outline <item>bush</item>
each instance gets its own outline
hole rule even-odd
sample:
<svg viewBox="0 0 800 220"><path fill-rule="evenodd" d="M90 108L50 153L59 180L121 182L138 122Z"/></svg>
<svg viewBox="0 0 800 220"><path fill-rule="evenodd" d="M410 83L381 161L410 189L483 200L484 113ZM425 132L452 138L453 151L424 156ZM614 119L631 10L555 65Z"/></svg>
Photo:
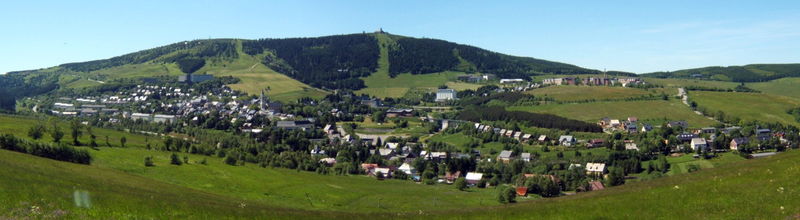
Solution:
<svg viewBox="0 0 800 220"><path fill-rule="evenodd" d="M174 165L182 165L182 161L179 158L177 154L173 153L172 153L171 157L171 161L170 163Z"/></svg>
<svg viewBox="0 0 800 220"><path fill-rule="evenodd" d="M147 156L149 157L145 157L144 161L144 165L147 167L151 167L154 166L153 159L152 161L152 156Z"/></svg>
<svg viewBox="0 0 800 220"><path fill-rule="evenodd" d="M504 204L509 203L514 203L516 200L516 192L513 187L507 186L501 186L503 187L498 187L498 197L497 197L499 202Z"/></svg>
<svg viewBox="0 0 800 220"><path fill-rule="evenodd" d="M457 178L454 184L458 190L459 190L463 191L467 189L467 184L465 179L463 178Z"/></svg>
<svg viewBox="0 0 800 220"><path fill-rule="evenodd" d="M45 128L44 126L40 124L37 124L29 128L28 132L28 136L35 140L37 140L41 138L42 137L45 130Z"/></svg>

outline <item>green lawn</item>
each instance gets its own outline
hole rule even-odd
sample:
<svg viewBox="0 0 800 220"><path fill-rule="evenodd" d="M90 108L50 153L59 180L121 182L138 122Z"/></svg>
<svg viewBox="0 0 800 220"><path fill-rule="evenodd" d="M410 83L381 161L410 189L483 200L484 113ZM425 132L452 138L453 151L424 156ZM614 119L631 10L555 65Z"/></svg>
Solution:
<svg viewBox="0 0 800 220"><path fill-rule="evenodd" d="M694 91L689 93L690 99L697 102L699 106L708 109L711 113L721 111L730 116L736 116L745 121L756 120L767 122L778 122L788 124L800 125L793 117L785 112L790 109L800 107L800 99L790 98L791 97L759 93L742 93L720 92L712 92Z"/></svg>
<svg viewBox="0 0 800 220"><path fill-rule="evenodd" d="M515 111L528 111L532 112L553 114L568 118L589 122L596 122L605 117L624 119L628 117L638 117L640 121L644 121L659 125L666 120L686 120L691 127L701 127L713 125L716 122L696 114L688 107L675 98L668 101L659 100L647 101L628 101L598 102L571 104L553 104L534 106L513 106L508 108L508 110Z"/></svg>
<svg viewBox="0 0 800 220"><path fill-rule="evenodd" d="M617 87L597 86L551 86L543 88L531 90L526 93L536 96L544 96L554 98L561 101L598 100L634 98L649 95L649 94L658 95L663 91L667 94L673 95L672 89L668 93L662 89L653 89L647 90L632 88Z"/></svg>

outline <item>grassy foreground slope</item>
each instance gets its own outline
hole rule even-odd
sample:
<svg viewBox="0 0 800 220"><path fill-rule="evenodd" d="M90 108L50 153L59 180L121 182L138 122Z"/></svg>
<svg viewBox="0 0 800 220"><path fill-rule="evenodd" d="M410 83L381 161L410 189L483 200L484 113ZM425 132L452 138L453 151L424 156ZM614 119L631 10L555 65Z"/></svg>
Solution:
<svg viewBox="0 0 800 220"><path fill-rule="evenodd" d="M342 217L343 214L327 212L309 212L278 208L259 203L200 191L165 183L115 170L51 160L0 149L0 213L0 219L21 217L71 219L120 219L139 218L172 219L195 218L213 219L238 217L245 218L275 218L290 219L321 218L321 216ZM91 208L77 207L73 197L75 191L87 191Z"/></svg>
<svg viewBox="0 0 800 220"><path fill-rule="evenodd" d="M800 181L797 175L800 171L800 151L793 151L769 158L749 160L720 166L712 169L705 169L691 174L677 175L650 181L632 183L599 191L552 199L545 199L505 206L447 211L426 214L425 217L437 219L795 219L800 217Z"/></svg>

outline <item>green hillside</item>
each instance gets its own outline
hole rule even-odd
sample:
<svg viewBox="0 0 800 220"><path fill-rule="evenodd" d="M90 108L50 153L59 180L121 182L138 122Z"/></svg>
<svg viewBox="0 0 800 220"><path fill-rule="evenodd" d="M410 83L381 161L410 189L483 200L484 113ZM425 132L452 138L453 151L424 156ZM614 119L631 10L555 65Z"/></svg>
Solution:
<svg viewBox="0 0 800 220"><path fill-rule="evenodd" d="M44 69L12 72L0 80L8 91L1 91L14 96L1 98L0 103L5 109L12 105L14 98L40 94L57 88L68 89L77 89L102 85L106 82L151 77L174 78L182 74L180 63L199 63L186 61L203 61L195 68L190 68L197 73L207 73L219 76L233 76L242 80L234 88L252 94L269 87L271 95L279 100L292 101L300 97L320 97L334 89L364 89L360 92L383 97L400 97L410 91L423 92L444 84L459 90L478 88L479 84L457 83L454 76L465 73L491 73L503 77L525 78L543 74L598 74L597 70L586 69L572 65L531 58L505 55L470 46L440 40L415 38L383 33L368 33L305 38L265 39L252 40L240 39L219 39L186 41L100 60L64 64ZM13 92L22 89L32 92ZM33 82L30 77L40 78Z"/></svg>
<svg viewBox="0 0 800 220"><path fill-rule="evenodd" d="M697 68L667 72L658 72L643 74L642 76L661 78L697 78L717 80L722 81L745 82L760 82L787 77L796 77L800 76L800 64L749 64L751 65L720 67L721 66Z"/></svg>
<svg viewBox="0 0 800 220"><path fill-rule="evenodd" d="M800 100L791 97L768 94L750 93L709 92L701 91L693 91L689 93L690 99L698 103L700 108L705 108L708 112L713 113L721 111L729 117L737 117L744 121L751 121L756 120L766 122L777 122L787 124L800 125L787 111L794 108L800 107Z"/></svg>

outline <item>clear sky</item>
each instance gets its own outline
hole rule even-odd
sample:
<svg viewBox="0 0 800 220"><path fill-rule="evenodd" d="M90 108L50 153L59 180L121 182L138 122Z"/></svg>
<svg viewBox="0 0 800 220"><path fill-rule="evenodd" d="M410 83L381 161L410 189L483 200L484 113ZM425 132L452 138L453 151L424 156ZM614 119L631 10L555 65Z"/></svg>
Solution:
<svg viewBox="0 0 800 220"><path fill-rule="evenodd" d="M405 36L435 38L472 45L507 54L533 57L574 64L587 68L630 71L638 73L717 65L723 66L756 63L800 63L800 1L658 1L537 1L385 1L375 0L353 1L189 1L167 0L115 1L32 1L4 1L0 6L0 72L48 67L63 63L102 59L185 40L212 38L271 38L319 36L373 31L381 27L388 32Z"/></svg>

